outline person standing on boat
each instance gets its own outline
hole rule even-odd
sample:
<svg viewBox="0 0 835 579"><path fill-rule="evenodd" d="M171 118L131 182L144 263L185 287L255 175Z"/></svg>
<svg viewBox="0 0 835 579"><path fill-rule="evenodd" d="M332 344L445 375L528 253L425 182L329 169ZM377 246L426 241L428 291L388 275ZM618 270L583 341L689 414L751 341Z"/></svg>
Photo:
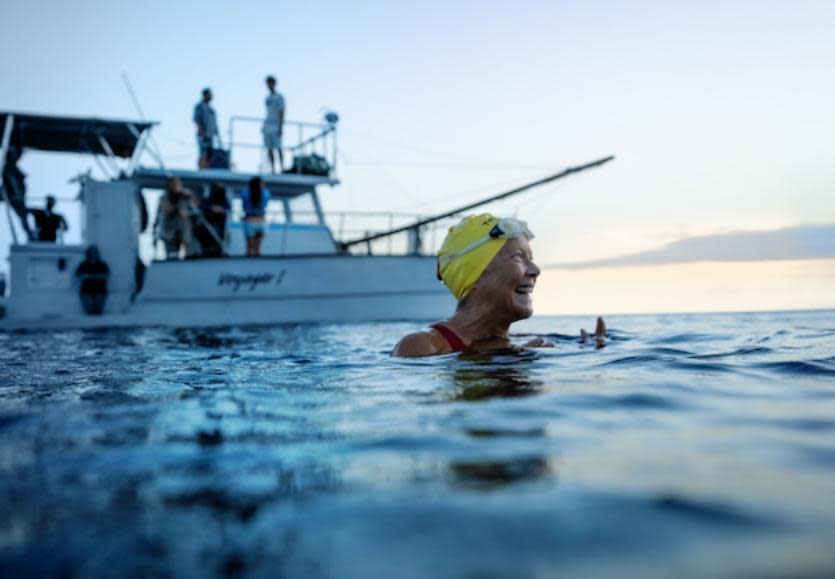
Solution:
<svg viewBox="0 0 835 579"><path fill-rule="evenodd" d="M512 323L529 317L533 314L532 293L540 272L539 267L534 263L529 241L534 237L524 221L510 218L499 219L488 213L466 218L450 229L438 254L437 275L458 300L456 311L446 320L431 325L428 331L415 332L402 338L394 348L393 355L403 357L431 356L456 352L474 353L510 347L509 328ZM604 346L606 329L602 318L598 318L594 339L598 347ZM525 343L526 347L549 347L554 346L540 337ZM588 333L581 329L581 342L589 339Z"/></svg>
<svg viewBox="0 0 835 579"><path fill-rule="evenodd" d="M224 186L216 184L211 184L209 195L202 202L203 218L198 228L198 240L201 245L201 257L221 257L223 253L223 241L225 237L227 216L230 206Z"/></svg>
<svg viewBox="0 0 835 579"><path fill-rule="evenodd" d="M282 94L276 91L277 81L274 76L266 76L266 82L268 93L265 99L266 114L262 129L265 146L273 174L275 174L275 160L274 151L278 153L279 164L279 173L283 172L284 160L283 162L282 139L285 111L285 100Z"/></svg>
<svg viewBox="0 0 835 579"><path fill-rule="evenodd" d="M75 273L80 280L79 293L84 310L89 315L102 315L108 292L107 284L110 273L109 267L100 257L99 250L94 244L87 248L84 261L80 263Z"/></svg>
<svg viewBox="0 0 835 579"><path fill-rule="evenodd" d="M22 149L13 145L8 148L2 174L2 186L5 190L8 201L18 217L29 242L35 239L28 221L28 211L25 204L26 186L25 182L26 174L20 170L17 163L22 155Z"/></svg>
<svg viewBox="0 0 835 579"><path fill-rule="evenodd" d="M240 195L242 200L244 215L243 225L247 248L247 256L260 256L262 243L266 228L266 209L270 199L270 192L263 185L261 177L253 177L249 182L248 188L241 191Z"/></svg>
<svg viewBox="0 0 835 579"><path fill-rule="evenodd" d="M193 118L197 131L197 140L199 151L198 167L202 169L209 167L215 140L219 135L216 115L215 111L210 104L213 95L210 88L203 88L202 95L202 99L194 106Z"/></svg>
<svg viewBox="0 0 835 579"><path fill-rule="evenodd" d="M43 242L57 242L58 231L65 232L68 228L67 222L63 216L53 211L56 201L54 196L50 195L46 197L46 205L44 209L30 209L28 210L34 217L37 230L37 240Z"/></svg>
<svg viewBox="0 0 835 579"><path fill-rule="evenodd" d="M192 216L199 211L194 194L189 190L184 188L181 181L178 177L173 177L168 180L166 193L161 197L154 226L155 238L164 241L167 259L175 259L179 257L180 247L184 247L186 257L194 257L200 253L194 235L192 221Z"/></svg>

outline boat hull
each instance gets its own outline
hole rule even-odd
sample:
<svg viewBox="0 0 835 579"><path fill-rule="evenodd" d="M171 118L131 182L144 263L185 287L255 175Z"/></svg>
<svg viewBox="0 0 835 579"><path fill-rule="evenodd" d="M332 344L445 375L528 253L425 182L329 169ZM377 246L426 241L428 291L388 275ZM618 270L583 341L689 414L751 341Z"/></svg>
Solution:
<svg viewBox="0 0 835 579"><path fill-rule="evenodd" d="M76 288L65 288L51 299L27 300L25 296L12 295L0 324L3 329L75 328L133 326L158 326L181 327L295 323L433 320L448 316L455 307L454 299L435 277L435 259L430 256L361 256L339 254L327 255L179 260L152 263L145 274L141 291L134 296L116 294L109 297L103 316L88 316L82 310Z"/></svg>

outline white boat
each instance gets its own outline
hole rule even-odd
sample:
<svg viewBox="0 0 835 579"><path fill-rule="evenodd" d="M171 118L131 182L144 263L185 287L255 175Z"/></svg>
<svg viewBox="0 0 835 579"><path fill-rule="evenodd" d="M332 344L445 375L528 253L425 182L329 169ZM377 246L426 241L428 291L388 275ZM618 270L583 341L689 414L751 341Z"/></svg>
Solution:
<svg viewBox="0 0 835 579"><path fill-rule="evenodd" d="M186 187L200 192L217 183L233 194L244 188L255 174L223 169L186 170L137 166L155 123L6 113L0 113L4 128L0 163L4 163L9 145L48 151L89 152L113 173L111 179L80 178L83 230L83 242L73 245L16 240L10 248L10 281L5 295L0 298L0 329L88 328L130 326L214 326L281 323L434 320L449 314L455 305L452 297L435 276L435 256L421 254L421 232L468 208L350 241L335 238L322 209L316 188L337 186L336 176L292 173L261 176L281 217L271 218L262 257L245 257L241 222L233 220L228 226L224 257L193 259L164 259L140 260L140 240L147 222L143 192L163 189L168 178L178 176ZM77 270L89 245L96 245L109 268L108 294L103 313L89 316L81 305ZM297 154L320 144L326 152L330 142L335 160L335 122L318 125L314 137L302 138L291 150ZM374 254L373 245L396 234L409 235L399 254ZM292 208L303 202L313 209L301 220ZM9 227L15 232L4 187Z"/></svg>

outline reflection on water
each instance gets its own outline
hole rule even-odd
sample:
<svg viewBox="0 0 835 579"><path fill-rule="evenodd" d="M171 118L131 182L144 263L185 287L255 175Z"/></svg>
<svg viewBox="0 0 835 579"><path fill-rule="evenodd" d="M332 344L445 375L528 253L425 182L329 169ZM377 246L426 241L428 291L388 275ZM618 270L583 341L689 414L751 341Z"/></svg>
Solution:
<svg viewBox="0 0 835 579"><path fill-rule="evenodd" d="M450 462L450 468L456 482L462 485L485 489L489 489L523 481L531 481L548 478L552 475L552 470L547 460L542 457L521 457L502 461L492 461L488 460L473 462Z"/></svg>
<svg viewBox="0 0 835 579"><path fill-rule="evenodd" d="M515 398L535 395L542 390L543 381L534 377L531 366L539 358L534 350L512 347L486 354L462 356L462 364L457 365L451 374L451 382L454 386L453 400L470 402L483 401L496 398ZM547 479L553 474L548 459L542 456L520 456L503 459L484 459L452 460L449 465L456 486L489 490L520 482ZM523 433L511 432L485 425L475 428L470 428L465 431L475 439L499 439L504 436L521 436L531 437L544 436L543 428L534 428Z"/></svg>
<svg viewBox="0 0 835 579"><path fill-rule="evenodd" d="M532 350L507 350L488 355L469 356L461 358L468 363L456 366L451 375L451 380L455 387L454 399L464 401L477 401L495 398L508 398L534 395L542 389L543 381L534 377L530 371L530 366L538 357Z"/></svg>
<svg viewBox="0 0 835 579"><path fill-rule="evenodd" d="M225 333L223 329L205 329L201 328L191 329L174 329L171 333L175 340L181 344L187 346L194 346L204 348L218 348L234 346L242 341L240 337L235 337L228 335L228 328Z"/></svg>
<svg viewBox="0 0 835 579"><path fill-rule="evenodd" d="M835 577L835 506L825 499L835 494L835 313L791 314L612 318L612 341L601 351L554 331L579 327L578 320L533 319L520 330L550 335L557 347L541 351L512 347L488 354L401 361L387 356L397 339L415 327L407 323L172 330L144 329L0 334L0 577L216 576L291 577L664 577L686 568L691 577Z"/></svg>

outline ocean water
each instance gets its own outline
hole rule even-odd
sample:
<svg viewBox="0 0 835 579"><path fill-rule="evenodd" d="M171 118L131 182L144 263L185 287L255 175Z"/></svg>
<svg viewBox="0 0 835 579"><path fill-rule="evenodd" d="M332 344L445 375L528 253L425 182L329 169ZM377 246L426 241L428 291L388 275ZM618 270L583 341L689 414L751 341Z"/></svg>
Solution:
<svg viewBox="0 0 835 579"><path fill-rule="evenodd" d="M835 311L824 312L610 317L610 342L602 350L576 343L575 333L593 318L539 317L513 326L516 333L549 333L555 349L513 350L489 356L401 360L388 357L394 342L418 324L308 325L256 328L36 332L0 334L0 569L2 577L108 577L125 576L497 578L514 577L835 577Z"/></svg>

